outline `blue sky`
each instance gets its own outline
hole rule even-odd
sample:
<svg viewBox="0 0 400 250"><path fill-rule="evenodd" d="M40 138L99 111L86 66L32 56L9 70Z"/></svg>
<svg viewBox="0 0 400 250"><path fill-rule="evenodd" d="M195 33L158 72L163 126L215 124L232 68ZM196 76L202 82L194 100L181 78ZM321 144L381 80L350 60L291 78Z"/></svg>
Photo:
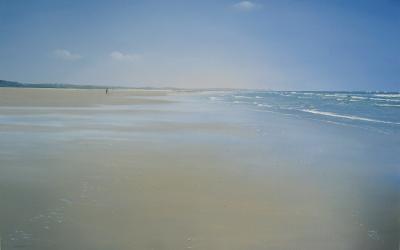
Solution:
<svg viewBox="0 0 400 250"><path fill-rule="evenodd" d="M400 90L400 0L328 1L287 0L267 1L189 1L76 1L38 0L32 1L0 0L0 79L28 82L48 82L140 86L167 86L195 88L222 87L309 90Z"/></svg>

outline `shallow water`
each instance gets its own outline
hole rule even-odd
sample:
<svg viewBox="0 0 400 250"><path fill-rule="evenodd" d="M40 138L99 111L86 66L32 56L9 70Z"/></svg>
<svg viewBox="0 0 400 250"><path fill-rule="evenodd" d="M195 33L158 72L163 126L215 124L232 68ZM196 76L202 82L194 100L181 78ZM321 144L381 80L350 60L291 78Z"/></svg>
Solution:
<svg viewBox="0 0 400 250"><path fill-rule="evenodd" d="M0 232L3 249L257 249L398 249L399 235L400 138L396 124L380 123L336 117L324 119L316 114L282 112L253 104L234 102L238 96L247 96L249 92L142 94L138 95L133 92L114 93L112 99L106 99L99 93L84 91L48 90L44 96L37 90L8 90L9 101L0 108ZM396 117L387 118L385 114L369 115L360 111L349 115L393 122L397 122ZM338 111L313 107L314 111L339 113ZM263 99L263 93L249 93L257 99ZM54 95L64 96L59 106ZM67 105L70 97L74 100L73 105ZM41 96L42 103L33 97ZM263 105L273 105L264 100Z"/></svg>

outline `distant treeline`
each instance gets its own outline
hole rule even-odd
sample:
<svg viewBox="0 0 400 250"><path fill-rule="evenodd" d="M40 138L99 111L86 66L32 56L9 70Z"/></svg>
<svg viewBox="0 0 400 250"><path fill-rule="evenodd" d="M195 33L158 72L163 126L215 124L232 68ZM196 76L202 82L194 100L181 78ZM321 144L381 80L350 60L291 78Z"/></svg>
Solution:
<svg viewBox="0 0 400 250"><path fill-rule="evenodd" d="M167 87L162 88L148 87L135 87L113 86L89 85L73 84L51 83L22 83L13 81L1 80L0 81L0 88L3 87L25 88L56 88L77 89L107 89L105 88L114 89L138 89L157 90L161 89L166 90L164 89L176 90L180 90L182 89Z"/></svg>
<svg viewBox="0 0 400 250"><path fill-rule="evenodd" d="M51 83L41 83L37 84L31 83L24 83L16 82L12 81L0 80L0 87L6 87L27 88L64 88L85 89L99 89L110 88L112 87L105 86L85 85L71 84ZM117 87L114 87L112 88L116 88ZM118 88L122 88L120 87L119 87Z"/></svg>

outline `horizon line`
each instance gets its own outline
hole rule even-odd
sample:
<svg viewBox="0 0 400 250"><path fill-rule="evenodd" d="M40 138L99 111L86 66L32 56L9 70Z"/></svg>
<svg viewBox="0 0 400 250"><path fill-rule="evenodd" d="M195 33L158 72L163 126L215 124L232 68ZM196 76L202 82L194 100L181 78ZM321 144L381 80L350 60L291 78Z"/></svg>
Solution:
<svg viewBox="0 0 400 250"><path fill-rule="evenodd" d="M54 87L51 86L47 87L35 87L38 88L57 88L56 85L63 85L67 88L74 89L74 87L81 87L81 89L91 89L89 88L98 89L106 88L123 89L148 89L169 90L173 89L178 90L193 90L216 91L232 90L243 91L260 91L283 92L364 92L387 93L400 93L400 90L299 90L293 89L281 90L269 88L246 88L224 87L211 87L207 88L197 87L188 88L182 87L176 87L166 86L162 87L156 86L132 86L120 85L112 86L100 84L99 85L95 84L75 83L66 83L56 82L52 83L46 82L37 83L16 81L12 80L8 80L0 79L0 83L2 82L6 82L14 84L20 84L21 86L0 86L0 88L12 87L17 88L26 88L33 87L36 85L53 85ZM23 86L24 85L30 85L28 86Z"/></svg>

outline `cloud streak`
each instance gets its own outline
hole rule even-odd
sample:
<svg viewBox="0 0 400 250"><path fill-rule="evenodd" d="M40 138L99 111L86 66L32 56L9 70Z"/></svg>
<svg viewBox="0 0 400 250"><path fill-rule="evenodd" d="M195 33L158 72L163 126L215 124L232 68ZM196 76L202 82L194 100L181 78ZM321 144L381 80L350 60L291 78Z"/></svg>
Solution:
<svg viewBox="0 0 400 250"><path fill-rule="evenodd" d="M64 60L73 61L81 59L82 57L81 55L73 53L65 49L57 49L53 51L53 53L56 57L61 59Z"/></svg>
<svg viewBox="0 0 400 250"><path fill-rule="evenodd" d="M123 53L119 51L114 51L110 53L110 55L111 59L117 61L126 61L130 62L139 61L137 60L141 59L141 55L137 54L129 54Z"/></svg>
<svg viewBox="0 0 400 250"><path fill-rule="evenodd" d="M254 3L250 1L242 1L237 3L236 3L232 5L234 9L238 10L239 11L251 11L256 9L261 6L258 6L260 5Z"/></svg>

